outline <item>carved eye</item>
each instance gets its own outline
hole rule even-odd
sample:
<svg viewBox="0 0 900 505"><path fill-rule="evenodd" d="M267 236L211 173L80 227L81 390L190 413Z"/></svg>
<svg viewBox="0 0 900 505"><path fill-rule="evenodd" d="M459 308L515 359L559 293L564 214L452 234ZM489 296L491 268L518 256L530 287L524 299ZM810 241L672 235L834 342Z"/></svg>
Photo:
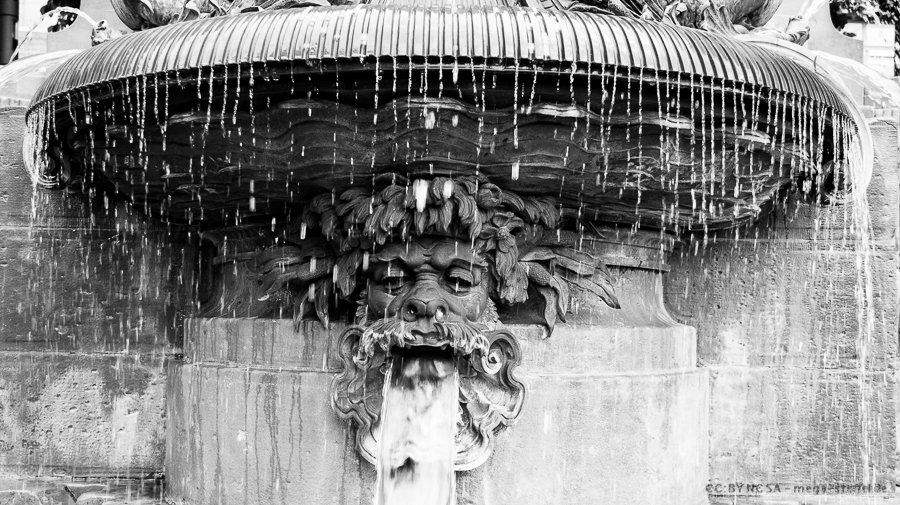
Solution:
<svg viewBox="0 0 900 505"><path fill-rule="evenodd" d="M409 282L410 278L404 270L392 265L387 269L381 282L386 292L393 295L404 289Z"/></svg>
<svg viewBox="0 0 900 505"><path fill-rule="evenodd" d="M459 295L467 294L476 284L475 278L471 270L459 267L450 267L445 274L445 282L454 294Z"/></svg>

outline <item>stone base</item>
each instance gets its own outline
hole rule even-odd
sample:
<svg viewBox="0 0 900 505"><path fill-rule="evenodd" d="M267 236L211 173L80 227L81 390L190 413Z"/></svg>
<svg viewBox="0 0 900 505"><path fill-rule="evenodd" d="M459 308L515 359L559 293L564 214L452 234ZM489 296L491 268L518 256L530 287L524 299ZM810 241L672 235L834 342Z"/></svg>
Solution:
<svg viewBox="0 0 900 505"><path fill-rule="evenodd" d="M809 504L822 505L900 505L900 500L895 493L849 495L845 494L798 494L775 493L757 496L735 495L710 495L710 505L805 505Z"/></svg>
<svg viewBox="0 0 900 505"><path fill-rule="evenodd" d="M624 504L646 503L705 504L708 469L708 373L695 367L694 329L672 323L638 328L570 327L543 341L537 327L510 326L525 350L525 360L516 375L529 387L526 405L516 425L499 433L493 456L480 468L458 474L459 504ZM287 320L194 320L186 331L195 344L187 348L189 362L170 364L167 456L166 473L169 499L196 504L370 504L376 471L356 454L353 429L331 411L329 387L337 368L333 344L341 328L326 332L313 322L296 335ZM594 370L585 369L584 356L596 356ZM621 355L626 348L635 361L627 362ZM572 349L582 349L581 359L572 355Z"/></svg>
<svg viewBox="0 0 900 505"><path fill-rule="evenodd" d="M707 374L702 369L689 372L633 374L549 376L519 374L531 392L519 423L499 435L493 456L484 466L459 476L460 504L673 504L697 505L707 503L704 488L708 463L707 440Z"/></svg>
<svg viewBox="0 0 900 505"><path fill-rule="evenodd" d="M154 478L120 478L111 476L90 478L74 478L67 477L32 477L0 478L0 504L5 505L166 505L163 495L162 481Z"/></svg>

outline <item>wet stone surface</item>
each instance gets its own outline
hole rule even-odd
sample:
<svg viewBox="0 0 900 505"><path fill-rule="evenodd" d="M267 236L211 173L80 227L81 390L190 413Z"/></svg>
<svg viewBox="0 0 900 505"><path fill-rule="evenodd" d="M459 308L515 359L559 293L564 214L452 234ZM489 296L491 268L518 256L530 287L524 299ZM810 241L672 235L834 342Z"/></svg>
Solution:
<svg viewBox="0 0 900 505"><path fill-rule="evenodd" d="M33 478L31 479L0 479L0 505L153 505L166 503L162 498L164 489L162 480L150 479L120 479L96 478L75 480L71 479Z"/></svg>

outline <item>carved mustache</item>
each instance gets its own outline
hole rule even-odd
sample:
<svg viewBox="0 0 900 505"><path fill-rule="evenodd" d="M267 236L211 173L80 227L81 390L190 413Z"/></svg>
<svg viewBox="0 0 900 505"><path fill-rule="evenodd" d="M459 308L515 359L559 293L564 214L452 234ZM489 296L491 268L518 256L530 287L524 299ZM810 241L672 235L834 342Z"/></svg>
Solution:
<svg viewBox="0 0 900 505"><path fill-rule="evenodd" d="M361 338L357 354L357 360L365 361L374 354L376 345L386 352L393 346L408 347L417 341L417 336L410 331L410 324L395 318L385 318L377 321L366 328ZM486 354L489 342L484 333L487 329L483 324L463 322L435 322L433 325L439 341L448 343L452 349L465 355L469 355L477 349Z"/></svg>

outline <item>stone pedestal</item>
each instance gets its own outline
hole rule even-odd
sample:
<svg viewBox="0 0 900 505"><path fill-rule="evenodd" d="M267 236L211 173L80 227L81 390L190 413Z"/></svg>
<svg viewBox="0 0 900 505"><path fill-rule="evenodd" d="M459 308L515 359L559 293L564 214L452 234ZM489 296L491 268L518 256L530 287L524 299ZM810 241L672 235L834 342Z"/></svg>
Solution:
<svg viewBox="0 0 900 505"><path fill-rule="evenodd" d="M634 254L618 255L610 244L603 252L616 277L616 291L623 308L615 310L586 301L551 337L543 340L539 326L509 325L523 349L524 361L515 373L527 385L528 395L517 425L499 432L492 457L481 467L458 475L459 504L627 504L646 503L705 504L708 475L708 374L696 366L696 330L674 322L663 307L660 266ZM169 499L195 504L328 504L371 503L375 468L359 458L355 449L353 428L331 411L329 392L331 380L341 367L334 344L344 327L334 326L328 332L317 322L309 322L296 334L289 320L194 319L186 326L186 361L170 365L166 467Z"/></svg>

